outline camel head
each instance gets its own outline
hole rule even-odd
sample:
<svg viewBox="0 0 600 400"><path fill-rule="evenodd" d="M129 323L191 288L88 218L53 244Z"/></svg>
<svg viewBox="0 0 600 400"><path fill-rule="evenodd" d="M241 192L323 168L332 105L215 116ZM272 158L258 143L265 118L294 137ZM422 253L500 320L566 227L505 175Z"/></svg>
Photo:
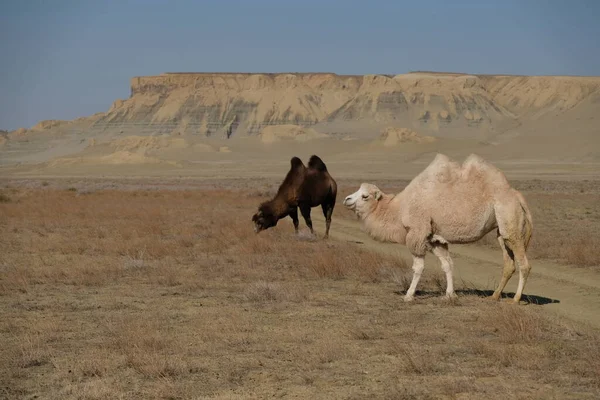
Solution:
<svg viewBox="0 0 600 400"><path fill-rule="evenodd" d="M343 204L349 209L355 212L361 218L369 214L375 207L378 201L382 198L383 194L377 186L367 183L362 183L359 190L345 198Z"/></svg>
<svg viewBox="0 0 600 400"><path fill-rule="evenodd" d="M274 214L270 207L264 204L259 207L259 209L257 213L253 215L252 220L254 224L254 230L256 234L263 230L273 227L277 225L278 219Z"/></svg>

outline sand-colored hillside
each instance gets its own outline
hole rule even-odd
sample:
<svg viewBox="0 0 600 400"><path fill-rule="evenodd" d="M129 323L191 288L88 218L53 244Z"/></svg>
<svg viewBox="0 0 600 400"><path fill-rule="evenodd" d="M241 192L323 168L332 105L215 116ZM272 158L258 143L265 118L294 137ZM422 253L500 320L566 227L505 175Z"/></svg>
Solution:
<svg viewBox="0 0 600 400"><path fill-rule="evenodd" d="M500 128L518 125L517 118L525 116L539 116L555 111L563 112L576 106L599 89L600 79L572 77L520 77L414 73L394 76L377 75L355 76L341 76L333 74L165 74L158 76L133 78L131 84L132 97L115 102L107 114L98 121L98 125L126 127L133 123L148 123L164 129L207 135L222 134L258 134L265 125L306 125L347 121L364 121L376 124L390 124L445 134L459 128L462 136L481 137Z"/></svg>
<svg viewBox="0 0 600 400"><path fill-rule="evenodd" d="M33 131L37 131L48 130L54 128L56 128L69 123L69 121L61 120L44 120L39 122L30 129Z"/></svg>
<svg viewBox="0 0 600 400"><path fill-rule="evenodd" d="M173 165L175 164L173 162L165 161L142 154L124 150L120 150L103 156L73 157L58 158L48 163L48 167L50 168L67 165L75 168L87 165L118 165L129 164L133 165L144 164L161 164L161 163Z"/></svg>
<svg viewBox="0 0 600 400"><path fill-rule="evenodd" d="M231 152L226 146L221 146L218 150L210 144L190 141L180 137L158 136L147 136L131 135L103 141L92 138L87 141L87 147L81 151L69 156L55 158L48 161L44 167L51 169L61 168L65 166L71 166L75 169L80 169L92 165L96 166L133 165L152 165L179 166L181 161L193 159L193 155L201 156L206 153Z"/></svg>
<svg viewBox="0 0 600 400"><path fill-rule="evenodd" d="M291 140L301 142L305 142L316 139L328 137L327 135L319 133L313 129L294 125L274 125L272 126L267 126L261 130L259 135L262 143L269 144L282 141L287 141Z"/></svg>
<svg viewBox="0 0 600 400"><path fill-rule="evenodd" d="M403 143L415 143L419 144L424 143L431 143L436 141L435 137L429 136L423 136L418 134L418 133L406 128L395 128L391 127L383 130L383 131L377 141L381 143L387 147L394 147L399 145Z"/></svg>
<svg viewBox="0 0 600 400"><path fill-rule="evenodd" d="M90 122L96 130L150 130L173 134L198 134L206 136L223 136L257 134L267 125L308 125L359 121L381 126L391 125L455 137L465 136L482 138L519 125L522 119L531 119L568 111L600 92L600 77L483 76L460 74L412 73L394 76L382 75L346 76L327 73L303 74L268 74L169 73L156 76L136 77L131 80L131 97L124 100L116 100L107 112L75 121L79 123ZM43 121L33 127L33 131L69 126L66 121Z"/></svg>
<svg viewBox="0 0 600 400"><path fill-rule="evenodd" d="M43 121L30 129L21 129L5 134L0 150L0 166L26 171L28 165L60 159L91 160L95 163L150 164L147 159L188 165L190 174L196 174L196 168L204 168L201 174L211 174L206 168L213 163L223 174L229 167L233 174L249 170L240 166L249 160L259 160L266 165L299 152L318 153L341 165L349 159L360 159L374 175L378 170L407 172L414 170L407 163L419 165L429 159L432 152L444 152L459 158L473 152L528 173L530 165L550 165L548 173L578 169L589 175L600 161L600 124L600 77L497 76L420 72L400 75L345 76L328 73L289 74L187 73L132 78L130 98L115 101L108 111L70 121Z"/></svg>
<svg viewBox="0 0 600 400"><path fill-rule="evenodd" d="M181 138L161 137L128 136L116 139L111 141L110 145L118 151L126 151L135 152L143 154L149 151L167 149L169 148L180 149L186 148L188 145L185 140Z"/></svg>

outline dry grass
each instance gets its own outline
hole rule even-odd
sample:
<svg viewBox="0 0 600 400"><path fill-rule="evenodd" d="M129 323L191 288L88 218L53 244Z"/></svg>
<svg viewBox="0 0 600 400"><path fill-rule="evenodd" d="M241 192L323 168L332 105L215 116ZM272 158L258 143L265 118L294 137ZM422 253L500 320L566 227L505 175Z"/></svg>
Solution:
<svg viewBox="0 0 600 400"><path fill-rule="evenodd" d="M599 337L593 330L546 317L537 306L513 307L466 295L451 303L436 297L420 298L413 304L403 304L398 288L406 285L410 271L402 260L368 252L357 244L295 236L290 221L281 222L277 228L254 235L250 215L266 193L217 190L178 191L58 190L48 186L41 189L9 189L4 193L11 201L0 204L0 360L0 398L81 399L132 398L137 399L306 397L321 398L464 398L499 397L540 398L597 397L600 393ZM446 284L435 275L424 277L423 289L441 292Z"/></svg>

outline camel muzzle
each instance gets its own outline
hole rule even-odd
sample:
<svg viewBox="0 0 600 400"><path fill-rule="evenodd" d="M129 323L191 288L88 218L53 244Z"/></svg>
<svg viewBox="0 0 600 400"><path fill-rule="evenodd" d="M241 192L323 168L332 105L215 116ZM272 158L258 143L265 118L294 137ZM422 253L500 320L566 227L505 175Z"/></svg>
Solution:
<svg viewBox="0 0 600 400"><path fill-rule="evenodd" d="M351 196L349 196L345 198L343 202L343 205L350 208L355 204L352 200Z"/></svg>

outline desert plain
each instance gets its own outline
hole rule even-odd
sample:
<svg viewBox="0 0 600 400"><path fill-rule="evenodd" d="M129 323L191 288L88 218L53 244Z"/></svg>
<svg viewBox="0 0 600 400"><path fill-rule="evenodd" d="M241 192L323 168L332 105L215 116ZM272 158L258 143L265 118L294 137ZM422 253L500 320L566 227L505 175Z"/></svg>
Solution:
<svg viewBox="0 0 600 400"><path fill-rule="evenodd" d="M331 398L360 399L599 398L600 392L600 205L600 77L502 76L417 72L403 75L267 74L171 73L131 79L131 97L115 101L108 111L70 121L43 121L33 127L0 132L0 395L8 399L144 399ZM444 300L445 278L435 257L427 256L425 272L413 304L401 301L412 276L410 255L404 246L372 241L341 202L363 182L373 182L387 192L400 192L440 152L460 162L474 152L501 169L527 200L533 216L533 237L528 253L532 270L521 305L509 304L518 280L513 276L500 303L488 299L502 274L502 255L493 233L474 244L451 246L458 300ZM297 236L289 219L257 235L250 219L260 203L272 197L289 168L290 157L298 156L306 163L313 153L320 156L339 185L330 238L323 241L324 221L319 208L312 209L317 236L309 235L303 221Z"/></svg>

